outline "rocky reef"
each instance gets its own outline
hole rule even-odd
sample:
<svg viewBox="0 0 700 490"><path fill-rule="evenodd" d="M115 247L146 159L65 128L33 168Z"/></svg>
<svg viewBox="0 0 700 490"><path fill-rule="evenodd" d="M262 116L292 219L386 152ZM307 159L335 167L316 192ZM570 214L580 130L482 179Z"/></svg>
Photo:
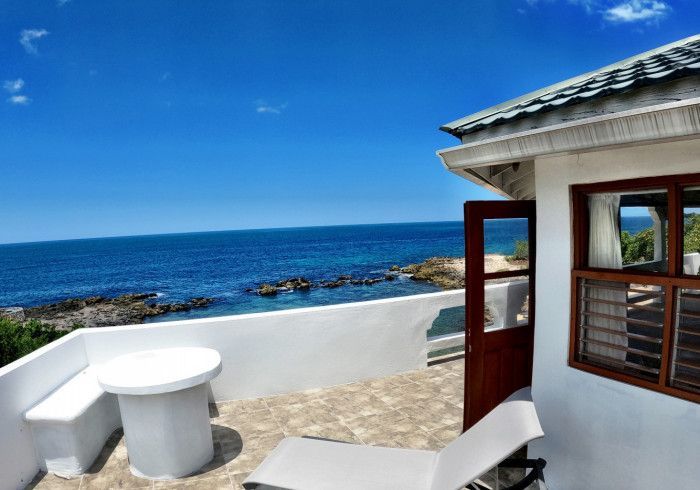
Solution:
<svg viewBox="0 0 700 490"><path fill-rule="evenodd" d="M274 296L281 292L288 292L297 290L306 291L318 288L326 288L330 289L348 285L372 285L387 280L394 280L397 274L386 274L381 277L367 278L356 278L346 274L331 280L326 279L322 279L315 283L303 277L298 277L285 279L275 282L269 282L260 284L257 288L248 288L247 292L254 292L261 296Z"/></svg>
<svg viewBox="0 0 700 490"><path fill-rule="evenodd" d="M6 308L0 309L0 316L7 316L16 319L27 320L36 319L44 323L52 325L58 329L70 329L76 324L86 327L95 327L125 325L143 323L146 318L167 313L187 311L196 308L204 308L213 302L214 298L196 297L184 303L155 303L156 293L144 293L142 294L127 294L111 298L99 296L84 298L74 298L51 304L27 308Z"/></svg>
<svg viewBox="0 0 700 490"><path fill-rule="evenodd" d="M442 257L432 257L420 263L408 265L400 269L402 273L409 274L412 280L430 282L446 290L464 288L465 280L465 271L464 258Z"/></svg>
<svg viewBox="0 0 700 490"><path fill-rule="evenodd" d="M348 274L340 275L334 279L324 279L314 282L304 277L296 277L285 279L275 282L267 282L260 284L255 288L248 288L247 291L255 293L261 296L274 296L282 292L289 292L298 290L307 291L318 288L336 288L344 286L369 286L386 281L394 281L402 275L413 280L430 282L444 289L458 289L464 287L464 258L440 257L432 257L423 262L402 267L398 265L393 265L379 277L356 278Z"/></svg>

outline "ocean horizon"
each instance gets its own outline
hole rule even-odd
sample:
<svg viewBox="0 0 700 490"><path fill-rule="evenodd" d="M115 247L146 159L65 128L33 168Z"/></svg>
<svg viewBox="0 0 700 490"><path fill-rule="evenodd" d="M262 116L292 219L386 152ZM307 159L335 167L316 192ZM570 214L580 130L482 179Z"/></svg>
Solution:
<svg viewBox="0 0 700 490"><path fill-rule="evenodd" d="M436 256L459 257L464 256L464 230L462 221L323 226L178 233L117 237L89 238L0 245L0 307L29 307L58 302L71 298L97 296L111 297L131 293L156 293L156 301L184 302L196 297L210 297L216 299L209 307L153 317L150 322L207 317L360 301L440 291L439 287L429 283L414 281L405 276L371 285L348 285L336 288L318 288L307 291L294 291L271 297L262 297L248 290L266 282L273 282L292 277L304 277L314 282L336 279L339 275L350 275L354 278L381 278L392 265L404 266ZM486 223L486 253L508 254L513 252L515 241L527 238L526 220L512 220L507 223L489 219ZM623 218L623 228L634 233L650 225L645 218Z"/></svg>

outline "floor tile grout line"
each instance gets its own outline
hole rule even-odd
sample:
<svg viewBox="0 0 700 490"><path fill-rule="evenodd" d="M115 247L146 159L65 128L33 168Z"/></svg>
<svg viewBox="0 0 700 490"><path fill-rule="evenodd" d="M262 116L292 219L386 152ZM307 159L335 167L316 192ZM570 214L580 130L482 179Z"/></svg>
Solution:
<svg viewBox="0 0 700 490"><path fill-rule="evenodd" d="M354 436L361 442L361 444L366 446L367 444L360 436L353 431L351 427L348 426L345 422L341 420L341 424L347 428L350 432Z"/></svg>
<svg viewBox="0 0 700 490"><path fill-rule="evenodd" d="M263 402L267 408L271 416L284 436L286 437L286 433L281 423L277 417L275 416L274 412L269 405L265 399L263 399Z"/></svg>

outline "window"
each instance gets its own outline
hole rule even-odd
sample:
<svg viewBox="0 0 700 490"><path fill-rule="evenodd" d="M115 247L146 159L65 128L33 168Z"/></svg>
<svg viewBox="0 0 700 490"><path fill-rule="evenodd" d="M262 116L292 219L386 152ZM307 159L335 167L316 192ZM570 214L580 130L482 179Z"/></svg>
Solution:
<svg viewBox="0 0 700 490"><path fill-rule="evenodd" d="M569 363L573 367L700 403L700 174L694 174L573 186L574 266L572 273L572 307Z"/></svg>

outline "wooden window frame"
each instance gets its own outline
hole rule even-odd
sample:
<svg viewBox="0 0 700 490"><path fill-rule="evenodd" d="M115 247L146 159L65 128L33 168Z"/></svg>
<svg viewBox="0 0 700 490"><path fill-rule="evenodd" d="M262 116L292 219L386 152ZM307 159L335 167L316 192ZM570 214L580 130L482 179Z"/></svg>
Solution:
<svg viewBox="0 0 700 490"><path fill-rule="evenodd" d="M700 403L700 393L695 393L671 386L669 376L672 359L671 343L674 337L675 299L676 289L683 288L700 289L700 277L683 274L683 188L700 185L700 173L621 180L588 184L571 185L573 228L573 268L571 274L571 307L569 353L568 363L571 367L615 380L687 400ZM589 279L640 283L665 287L665 297L661 367L657 382L576 360L576 346L579 333L578 320L580 309L577 286L580 279ZM589 222L587 196L592 193L657 190L666 189L668 196L668 264L666 272L596 268L587 267Z"/></svg>

